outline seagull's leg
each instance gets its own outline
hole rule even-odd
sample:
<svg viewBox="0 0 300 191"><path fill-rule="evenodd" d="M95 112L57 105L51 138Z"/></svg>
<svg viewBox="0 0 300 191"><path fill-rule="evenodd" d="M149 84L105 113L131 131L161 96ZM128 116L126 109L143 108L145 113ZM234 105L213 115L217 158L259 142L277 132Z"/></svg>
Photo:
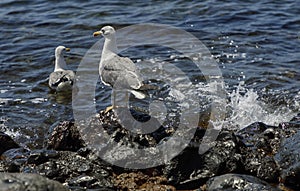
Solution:
<svg viewBox="0 0 300 191"><path fill-rule="evenodd" d="M113 101L111 106L109 106L105 109L105 113L107 113L113 109L115 108L116 98L116 94L114 90L113 92Z"/></svg>
<svg viewBox="0 0 300 191"><path fill-rule="evenodd" d="M113 98L112 109L116 108L116 91L114 91L113 94Z"/></svg>
<svg viewBox="0 0 300 191"><path fill-rule="evenodd" d="M129 100L128 95L128 91L126 91L125 98L125 103L128 103L128 98ZM125 104L127 105L124 107L129 108L129 105Z"/></svg>

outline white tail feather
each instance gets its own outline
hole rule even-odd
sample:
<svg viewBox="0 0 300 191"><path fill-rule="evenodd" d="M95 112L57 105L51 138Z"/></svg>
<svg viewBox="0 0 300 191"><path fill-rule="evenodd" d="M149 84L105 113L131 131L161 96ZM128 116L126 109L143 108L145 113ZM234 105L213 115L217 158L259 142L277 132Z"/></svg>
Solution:
<svg viewBox="0 0 300 191"><path fill-rule="evenodd" d="M140 92L133 90L129 90L133 95L134 93L134 96L138 99L143 99L147 96L146 95Z"/></svg>

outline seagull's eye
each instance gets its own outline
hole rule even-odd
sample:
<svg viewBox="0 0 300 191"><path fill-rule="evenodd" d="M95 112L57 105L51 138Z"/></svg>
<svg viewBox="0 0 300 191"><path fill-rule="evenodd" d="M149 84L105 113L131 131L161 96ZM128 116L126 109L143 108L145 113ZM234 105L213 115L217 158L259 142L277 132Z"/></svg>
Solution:
<svg viewBox="0 0 300 191"><path fill-rule="evenodd" d="M103 34L105 34L105 30L102 29L101 32Z"/></svg>

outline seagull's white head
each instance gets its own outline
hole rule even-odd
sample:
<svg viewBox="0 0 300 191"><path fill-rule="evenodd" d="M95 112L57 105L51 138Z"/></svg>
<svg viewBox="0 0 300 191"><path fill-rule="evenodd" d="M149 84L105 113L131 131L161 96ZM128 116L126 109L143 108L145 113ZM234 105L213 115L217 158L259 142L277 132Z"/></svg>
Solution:
<svg viewBox="0 0 300 191"><path fill-rule="evenodd" d="M113 27L109 26L106 26L102 27L100 31L94 32L93 34L94 38L96 36L102 35L106 38L111 38L109 37L114 36L115 32L115 29Z"/></svg>
<svg viewBox="0 0 300 191"><path fill-rule="evenodd" d="M66 63L64 59L63 52L66 51L70 51L70 48L67 48L63 46L58 46L55 50L55 70L53 71L57 71L67 69Z"/></svg>
<svg viewBox="0 0 300 191"><path fill-rule="evenodd" d="M62 55L63 51L70 51L70 48L66 48L65 46L58 46L55 50L55 55L58 56Z"/></svg>

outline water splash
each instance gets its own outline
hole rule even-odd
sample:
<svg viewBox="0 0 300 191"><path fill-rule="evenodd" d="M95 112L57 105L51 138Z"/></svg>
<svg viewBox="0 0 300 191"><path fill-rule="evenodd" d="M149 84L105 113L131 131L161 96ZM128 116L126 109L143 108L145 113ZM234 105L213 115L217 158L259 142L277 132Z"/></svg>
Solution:
<svg viewBox="0 0 300 191"><path fill-rule="evenodd" d="M299 106L299 102L300 94L293 99L291 104L282 103L280 104L270 101L272 99L278 95L282 95L282 92L265 92L247 88L244 80L246 79L244 72L241 72L237 79L239 82L238 86L232 91L231 90L230 84L226 84L226 88L225 109L225 119L216 120L213 115L214 121L210 120L210 123L217 129L225 128L236 129L241 129L255 122L262 122L266 124L276 126L280 123L289 121L300 112L292 108ZM179 81L175 84L184 84L188 86L188 88L184 88L184 91L179 91L173 87L169 88L171 89L168 96L174 98L173 100L180 102L181 109L188 109L188 101L192 99L195 101L199 101L200 105L199 112L201 113L208 112L212 102L221 102L225 101L216 93L216 88L217 84L213 81L209 82L198 82L192 85L186 82L186 80L182 79L177 75L172 76L168 75L162 80L173 81ZM151 64L143 65L144 71L146 67L151 67L145 71L153 71L150 76L161 73L162 68L168 66L164 63L154 69L153 69ZM156 59L149 62L158 64ZM263 97L269 97L269 100L263 99ZM289 95L289 93L285 91L285 95ZM193 95L197 95L197 97L191 96ZM162 76L158 75L157 78ZM175 57L173 54L173 60ZM170 69L165 71L171 71Z"/></svg>
<svg viewBox="0 0 300 191"><path fill-rule="evenodd" d="M7 121L8 123L9 118L5 117L1 116L3 117L0 117L0 131L4 132L4 133L13 138L18 138L22 136L20 132L10 128L7 125Z"/></svg>
<svg viewBox="0 0 300 191"><path fill-rule="evenodd" d="M244 86L244 82L242 80L234 91L228 94L229 101L227 104L227 116L224 122L224 127L234 128L238 129L243 128L255 122L262 122L266 124L275 126L282 122L290 121L293 117L297 115L297 112L293 111L287 106L275 106L265 102L261 100L257 92L252 89L248 89ZM296 103L299 104L299 102Z"/></svg>

